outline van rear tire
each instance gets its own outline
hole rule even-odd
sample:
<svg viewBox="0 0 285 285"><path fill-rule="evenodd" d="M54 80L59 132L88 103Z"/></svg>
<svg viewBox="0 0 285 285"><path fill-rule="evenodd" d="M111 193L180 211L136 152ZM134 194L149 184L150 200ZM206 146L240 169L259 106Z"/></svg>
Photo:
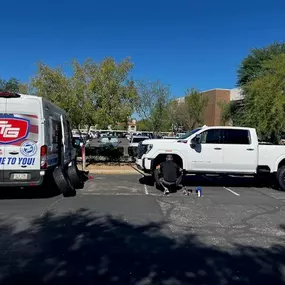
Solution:
<svg viewBox="0 0 285 285"><path fill-rule="evenodd" d="M81 189L82 187L83 182L80 176L80 174L78 170L77 165L75 163L71 163L73 164L69 167L68 166L67 174L70 181L72 185L75 189Z"/></svg>
<svg viewBox="0 0 285 285"><path fill-rule="evenodd" d="M283 166L279 168L276 175L277 180L280 187L284 192L285 188L285 166Z"/></svg>
<svg viewBox="0 0 285 285"><path fill-rule="evenodd" d="M68 177L61 167L57 166L54 170L53 173L53 177L56 184L59 189L64 197L68 197L75 196L76 192Z"/></svg>

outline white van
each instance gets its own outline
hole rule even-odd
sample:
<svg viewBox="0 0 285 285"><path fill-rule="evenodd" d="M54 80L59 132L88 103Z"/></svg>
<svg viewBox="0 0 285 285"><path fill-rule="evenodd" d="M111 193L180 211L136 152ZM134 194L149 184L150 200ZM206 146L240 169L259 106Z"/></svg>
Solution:
<svg viewBox="0 0 285 285"><path fill-rule="evenodd" d="M54 104L40 97L6 92L0 92L0 186L38 186L42 184L46 175L50 173L59 165L63 170L69 167L75 160L75 150L72 145L72 138L70 126L65 112Z"/></svg>

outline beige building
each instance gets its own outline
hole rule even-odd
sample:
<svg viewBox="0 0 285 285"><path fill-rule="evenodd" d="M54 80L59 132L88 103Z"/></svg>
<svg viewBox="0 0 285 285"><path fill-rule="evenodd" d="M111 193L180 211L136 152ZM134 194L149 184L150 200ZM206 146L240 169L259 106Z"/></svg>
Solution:
<svg viewBox="0 0 285 285"><path fill-rule="evenodd" d="M129 122L128 123L128 127L127 131L130 132L136 132L137 130L137 124L136 120L132 119L134 120L132 120Z"/></svg>

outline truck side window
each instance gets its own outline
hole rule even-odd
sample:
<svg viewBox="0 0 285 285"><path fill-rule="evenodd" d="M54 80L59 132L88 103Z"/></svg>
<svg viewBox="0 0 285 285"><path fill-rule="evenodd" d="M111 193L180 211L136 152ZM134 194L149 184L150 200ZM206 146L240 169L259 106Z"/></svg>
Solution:
<svg viewBox="0 0 285 285"><path fill-rule="evenodd" d="M208 130L202 133L201 134L201 143L204 144L221 144L222 142L222 130L220 129L210 129L212 130Z"/></svg>
<svg viewBox="0 0 285 285"><path fill-rule="evenodd" d="M225 129L224 132L224 143L227 144L240 144L245 145L250 144L250 134L248 130L230 129Z"/></svg>

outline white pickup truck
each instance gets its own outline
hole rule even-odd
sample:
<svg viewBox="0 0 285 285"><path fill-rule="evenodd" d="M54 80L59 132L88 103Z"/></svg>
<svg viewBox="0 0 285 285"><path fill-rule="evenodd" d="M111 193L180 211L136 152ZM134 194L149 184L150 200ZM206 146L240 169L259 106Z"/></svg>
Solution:
<svg viewBox="0 0 285 285"><path fill-rule="evenodd" d="M252 175L274 174L281 188L285 191L285 146L279 145L268 145L259 143L256 130L252 128L234 127L222 127L218 126L210 127L205 126L189 132L179 139L163 140L146 140L141 143L138 148L138 155L136 159L136 164L138 168L146 173L153 173L157 165L164 161L167 154L172 154L176 163L188 173L201 174L208 174L212 173L221 174Z"/></svg>

